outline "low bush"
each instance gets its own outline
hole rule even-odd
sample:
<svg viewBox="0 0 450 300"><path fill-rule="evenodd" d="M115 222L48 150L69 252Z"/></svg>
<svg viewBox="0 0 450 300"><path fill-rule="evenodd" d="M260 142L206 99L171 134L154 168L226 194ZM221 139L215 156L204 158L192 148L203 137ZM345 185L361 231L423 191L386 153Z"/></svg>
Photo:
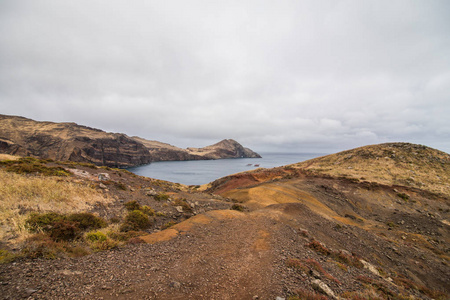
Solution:
<svg viewBox="0 0 450 300"><path fill-rule="evenodd" d="M134 230L133 231L141 229L145 229L151 226L152 224L148 216L141 211L139 210L136 210L129 212L125 219L124 223L120 226L120 231L125 232Z"/></svg>
<svg viewBox="0 0 450 300"><path fill-rule="evenodd" d="M408 201L410 197L410 196L404 193L397 193L397 196L404 200L404 201Z"/></svg>
<svg viewBox="0 0 450 300"><path fill-rule="evenodd" d="M99 242L105 241L107 240L107 236L103 233L98 231L96 232L90 232L86 234L86 240L92 242Z"/></svg>
<svg viewBox="0 0 450 300"><path fill-rule="evenodd" d="M314 240L307 244L308 247L321 254L327 256L331 254L331 251L323 245L323 244L316 240Z"/></svg>
<svg viewBox="0 0 450 300"><path fill-rule="evenodd" d="M122 242L126 242L133 238L134 238L142 235L146 233L141 231L136 231L130 230L132 231L122 232L111 231L107 233L107 236L112 239L118 241Z"/></svg>
<svg viewBox="0 0 450 300"><path fill-rule="evenodd" d="M117 189L126 191L127 189L127 188L125 184L121 182L115 182L114 184Z"/></svg>
<svg viewBox="0 0 450 300"><path fill-rule="evenodd" d="M29 232L34 233L41 231L42 231L46 232L50 230L54 223L58 221L65 220L65 216L54 212L49 212L47 213L42 214L36 213L31 213L25 222L25 227Z"/></svg>
<svg viewBox="0 0 450 300"><path fill-rule="evenodd" d="M162 229L166 229L171 227L177 224L178 223L174 221L170 221L168 222L162 226Z"/></svg>
<svg viewBox="0 0 450 300"><path fill-rule="evenodd" d="M160 194L158 194L153 196L156 201L167 201L169 199L169 195L162 193Z"/></svg>
<svg viewBox="0 0 450 300"><path fill-rule="evenodd" d="M26 158L22 158L15 160L2 161L0 165L4 165L7 172L11 172L19 174L37 174L47 176L69 176L72 174L61 167L49 167L45 165L49 161L34 159L36 158L27 157Z"/></svg>
<svg viewBox="0 0 450 300"><path fill-rule="evenodd" d="M1 249L0 250L0 264L7 263L13 261L16 257L17 256L7 250Z"/></svg>
<svg viewBox="0 0 450 300"><path fill-rule="evenodd" d="M89 254L89 251L83 247L77 244L71 244L65 241L55 241L45 234L37 234L29 238L25 243L25 245L20 254L22 256L34 259L35 258L39 258L54 259L54 258L67 256L72 257L78 257L83 256Z"/></svg>
<svg viewBox="0 0 450 300"><path fill-rule="evenodd" d="M343 263L347 265L352 266L359 268L363 268L364 266L358 257L357 257L353 255L349 255L341 251L337 252L333 252L331 255L332 257L335 261Z"/></svg>
<svg viewBox="0 0 450 300"><path fill-rule="evenodd" d="M103 228L107 226L107 225L106 221L102 218L98 217L91 213L75 213L69 215L68 218L69 221L76 222L78 223L78 227L82 230L90 230Z"/></svg>
<svg viewBox="0 0 450 300"><path fill-rule="evenodd" d="M108 236L103 233L98 231L96 232L90 232L86 234L86 240L90 241L90 246L92 250L97 251L102 251L111 249L117 246L118 246L119 243L107 237Z"/></svg>
<svg viewBox="0 0 450 300"><path fill-rule="evenodd" d="M124 203L125 208L129 211L139 210L141 207L141 205L135 200L134 200Z"/></svg>
<svg viewBox="0 0 450 300"><path fill-rule="evenodd" d="M145 205L143 206L142 206L139 210L145 214L149 216L151 216L155 215L155 211L149 206Z"/></svg>
<svg viewBox="0 0 450 300"><path fill-rule="evenodd" d="M81 232L80 228L77 226L80 225L76 222L71 221L67 220L61 220L57 221L53 224L48 232L48 235L55 241L70 241L75 239L79 237Z"/></svg>
<svg viewBox="0 0 450 300"><path fill-rule="evenodd" d="M311 269L299 260L300 259L291 258L286 261L286 265L289 267L291 267L302 271L306 273L308 273L310 270Z"/></svg>
<svg viewBox="0 0 450 300"><path fill-rule="evenodd" d="M245 207L239 204L233 204L231 207L232 210L234 210L242 212L245 210Z"/></svg>

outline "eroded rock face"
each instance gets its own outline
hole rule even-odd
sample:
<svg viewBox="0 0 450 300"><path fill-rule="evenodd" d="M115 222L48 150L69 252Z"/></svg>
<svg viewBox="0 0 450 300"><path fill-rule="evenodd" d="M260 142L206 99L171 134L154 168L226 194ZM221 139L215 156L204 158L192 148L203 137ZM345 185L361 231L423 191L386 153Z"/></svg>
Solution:
<svg viewBox="0 0 450 300"><path fill-rule="evenodd" d="M155 161L196 160L247 157L261 157L256 153L246 148L233 140L224 140L214 145L203 148L193 148L183 149L167 144L155 141L150 141L136 137L130 137L124 134L116 133L108 133L101 130L71 123L38 122L27 118L12 116L0 115L0 153L4 153L23 156L31 156L62 161L86 162L113 167L128 167L146 164Z"/></svg>

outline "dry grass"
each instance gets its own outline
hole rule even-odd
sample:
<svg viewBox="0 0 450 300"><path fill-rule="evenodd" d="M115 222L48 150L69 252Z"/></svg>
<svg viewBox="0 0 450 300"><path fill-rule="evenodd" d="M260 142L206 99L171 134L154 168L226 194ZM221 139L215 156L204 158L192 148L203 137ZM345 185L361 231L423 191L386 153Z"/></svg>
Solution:
<svg viewBox="0 0 450 300"><path fill-rule="evenodd" d="M46 177L21 175L0 170L0 240L8 239L10 242L21 241L29 235L24 228L24 222L30 212L35 211L43 212L52 211L62 213L69 213L85 211L89 210L95 203L110 203L112 199L106 198L100 193L90 187L72 182L68 179L63 179L56 177Z"/></svg>
<svg viewBox="0 0 450 300"><path fill-rule="evenodd" d="M21 157L7 154L0 154L0 161L9 160L16 160L20 158Z"/></svg>
<svg viewBox="0 0 450 300"><path fill-rule="evenodd" d="M296 164L290 166L336 177L344 177L390 185L400 185L421 188L430 191L450 195L450 154L424 146L405 143L387 143L389 144L372 145L341 152L339 153L317 158Z"/></svg>

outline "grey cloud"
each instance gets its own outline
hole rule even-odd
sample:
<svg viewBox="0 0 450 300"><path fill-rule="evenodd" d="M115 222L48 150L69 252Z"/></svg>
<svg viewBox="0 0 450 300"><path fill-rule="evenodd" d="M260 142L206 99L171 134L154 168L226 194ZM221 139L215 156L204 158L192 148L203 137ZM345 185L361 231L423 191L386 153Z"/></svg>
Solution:
<svg viewBox="0 0 450 300"><path fill-rule="evenodd" d="M450 148L450 42L448 13L450 6L447 1L238 1L98 1L3 0L0 4L0 96L2 113L20 115L41 120L74 121L82 124L168 142L181 146L201 146L225 138L233 138L257 150L330 152L363 145L389 141L405 141L425 144L449 152Z"/></svg>

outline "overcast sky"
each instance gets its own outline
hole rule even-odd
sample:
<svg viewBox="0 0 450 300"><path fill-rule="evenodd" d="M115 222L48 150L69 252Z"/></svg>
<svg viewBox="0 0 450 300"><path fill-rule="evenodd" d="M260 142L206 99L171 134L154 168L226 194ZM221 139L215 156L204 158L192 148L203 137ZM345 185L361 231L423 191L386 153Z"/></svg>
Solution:
<svg viewBox="0 0 450 300"><path fill-rule="evenodd" d="M324 152L328 153L364 145L392 141L419 143L450 153L450 0L303 1L295 0L214 1L92 0L0 0L0 113L23 116L37 120L73 122L102 129L166 142L182 147L207 145L225 138L232 138L256 151Z"/></svg>

